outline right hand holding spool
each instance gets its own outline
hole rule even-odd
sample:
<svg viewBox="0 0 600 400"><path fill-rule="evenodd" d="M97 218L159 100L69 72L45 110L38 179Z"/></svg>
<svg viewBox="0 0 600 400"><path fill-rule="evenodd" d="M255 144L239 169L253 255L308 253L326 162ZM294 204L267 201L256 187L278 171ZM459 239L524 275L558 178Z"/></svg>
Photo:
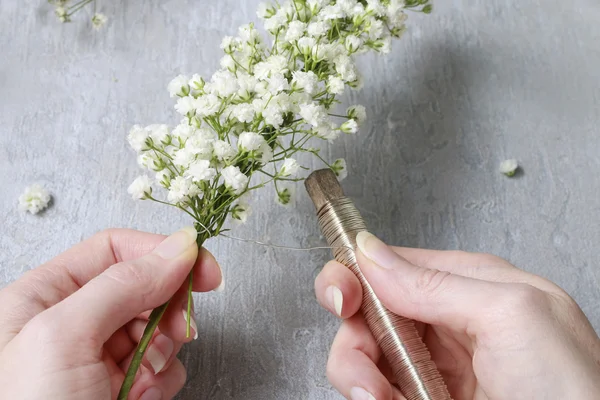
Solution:
<svg viewBox="0 0 600 400"><path fill-rule="evenodd" d="M357 258L362 271L384 305L392 312L422 322L418 326L431 355L455 400L504 399L508 400L555 399L600 399L600 340L580 308L561 288L542 278L517 269L506 261L495 256L454 251L440 251L390 247L369 233L363 232L357 238ZM327 376L334 387L349 400L399 400L404 398L396 387L378 347L359 311L363 292L359 281L346 266L333 261L328 263L316 279L315 287L319 303L344 320L332 345L327 368Z"/></svg>

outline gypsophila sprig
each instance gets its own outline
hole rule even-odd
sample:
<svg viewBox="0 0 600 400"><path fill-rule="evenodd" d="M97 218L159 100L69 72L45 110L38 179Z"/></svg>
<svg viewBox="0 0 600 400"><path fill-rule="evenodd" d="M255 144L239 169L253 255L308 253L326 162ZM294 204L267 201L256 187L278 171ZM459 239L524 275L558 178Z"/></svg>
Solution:
<svg viewBox="0 0 600 400"><path fill-rule="evenodd" d="M106 23L108 19L106 15L96 12L97 5L95 0L48 0L48 3L54 6L54 12L59 21L63 23L72 22L72 16L86 7L86 6L91 5L93 9L93 14L91 20L93 28L97 30L103 27Z"/></svg>
<svg viewBox="0 0 600 400"><path fill-rule="evenodd" d="M135 180L128 190L135 199L147 199L177 207L191 216L199 233L198 245L222 232L229 217L236 221L245 222L250 214L246 199L250 192L272 183L276 194L276 201L283 205L294 204L294 182L302 179L302 171L307 170L297 160L300 153L312 154L332 169L341 180L347 175L346 163L342 158L330 163L319 155L319 150L309 146L313 140L335 141L342 133L355 134L366 117L365 107L356 105L335 114L334 109L339 102L336 97L345 92L346 88L357 89L362 88L362 80L353 57L369 51L389 53L392 38L401 36L405 30L406 9L426 12L430 9L429 0L295 0L276 4L261 4L257 12L272 40L267 45L253 24L241 25L236 35L223 38L220 46L224 54L220 61L221 68L207 80L197 75L175 77L167 87L170 96L176 100L174 108L181 117L180 123L171 129L164 125L134 126L128 136L130 145L138 153L138 162L147 173ZM125 400L141 358L141 354L132 364L119 398Z"/></svg>

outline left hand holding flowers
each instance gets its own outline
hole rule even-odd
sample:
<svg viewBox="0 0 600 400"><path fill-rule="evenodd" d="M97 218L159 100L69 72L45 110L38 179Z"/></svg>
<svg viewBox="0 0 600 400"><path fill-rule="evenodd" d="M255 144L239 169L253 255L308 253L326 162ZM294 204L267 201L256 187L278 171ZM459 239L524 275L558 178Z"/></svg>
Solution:
<svg viewBox="0 0 600 400"><path fill-rule="evenodd" d="M186 337L187 278L193 267L193 290L200 292L216 289L222 281L221 269L212 255L204 249L198 250L195 229L186 228L168 237L123 229L105 231L83 242L29 273L0 292L0 398L64 400L77 399L103 400L116 398L130 361L145 327L150 310L172 299L158 329L153 336L128 398L147 400L170 399L182 388L186 377L185 369L176 356L183 343L193 339ZM197 327L192 322L193 336L197 336Z"/></svg>

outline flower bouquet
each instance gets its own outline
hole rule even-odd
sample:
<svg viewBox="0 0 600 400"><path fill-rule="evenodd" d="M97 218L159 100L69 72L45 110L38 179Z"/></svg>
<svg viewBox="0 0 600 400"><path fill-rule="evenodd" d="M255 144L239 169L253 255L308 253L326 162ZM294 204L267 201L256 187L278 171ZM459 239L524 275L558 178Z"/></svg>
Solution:
<svg viewBox="0 0 600 400"><path fill-rule="evenodd" d="M329 163L311 143L315 140L333 141L341 135L356 133L366 116L364 106L356 105L341 113L334 113L338 98L347 88L358 89L363 85L354 62L354 56L369 51L390 53L392 38L399 38L405 30L406 10L430 13L432 7L427 0L293 0L277 5L260 4L258 14L272 39L267 46L252 23L241 26L236 37L225 37L220 44L224 54L220 62L221 67L208 81L197 75L176 77L167 85L170 96L176 99L175 109L181 116L181 122L172 129L165 125L134 126L127 137L140 165L150 173L136 178L127 191L136 199L147 199L178 208L191 217L198 232L197 243L199 247L208 239L224 232L227 219L245 222L249 214L247 197L250 192L272 184L278 202L284 205L292 203L295 181L303 180L301 172L306 169L295 160L298 153L307 153L319 159L341 179L346 176L346 163L342 158ZM126 399L146 348L169 303L152 310L146 329L127 373L118 399ZM190 275L187 314L190 322L192 299ZM159 189L167 195L156 196L154 189Z"/></svg>

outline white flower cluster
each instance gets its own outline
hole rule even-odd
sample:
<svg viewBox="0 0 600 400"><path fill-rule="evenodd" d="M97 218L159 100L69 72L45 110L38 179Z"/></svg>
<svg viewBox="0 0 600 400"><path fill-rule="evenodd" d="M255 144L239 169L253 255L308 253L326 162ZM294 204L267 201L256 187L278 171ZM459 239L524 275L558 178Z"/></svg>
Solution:
<svg viewBox="0 0 600 400"><path fill-rule="evenodd" d="M55 6L55 14L59 21L63 23L71 22L71 17L77 12L89 4L96 0L82 0L78 1L66 0L48 0L49 3ZM94 13L91 19L92 25L94 29L100 29L107 21L106 15L99 13Z"/></svg>
<svg viewBox="0 0 600 400"><path fill-rule="evenodd" d="M36 214L41 211L45 209L49 204L51 197L48 191L38 184L34 184L26 188L24 193L19 197L19 210L24 211L30 212L32 214Z"/></svg>
<svg viewBox="0 0 600 400"><path fill-rule="evenodd" d="M128 137L130 145L138 154L138 163L151 173L135 179L128 192L136 199L150 199L168 203L186 211L210 234L218 233L227 215L244 222L250 209L240 198L249 191L274 181L279 204L292 204L294 191L289 181L301 180L296 176L303 167L292 157L299 152L312 153L324 162L342 179L346 176L346 163L342 158L329 164L308 143L312 138L334 141L341 133L354 134L366 117L365 107L358 105L347 108L345 115L332 114L331 109L337 104L336 95L342 94L347 86L356 89L363 85L353 57L370 50L389 53L392 37L399 37L405 30L405 7L423 7L429 0L412 0L412 6L400 0L294 0L275 5L261 4L257 14L264 20L264 27L274 39L272 45L267 47L252 24L240 26L237 37L225 37L220 45L225 54L220 61L221 68L207 81L198 75L176 77L167 85L170 96L176 99L175 109L182 117L181 123L171 130L167 125L133 126ZM156 183L167 190L166 201L154 199L152 189ZM266 179L253 186L250 180L256 172Z"/></svg>

